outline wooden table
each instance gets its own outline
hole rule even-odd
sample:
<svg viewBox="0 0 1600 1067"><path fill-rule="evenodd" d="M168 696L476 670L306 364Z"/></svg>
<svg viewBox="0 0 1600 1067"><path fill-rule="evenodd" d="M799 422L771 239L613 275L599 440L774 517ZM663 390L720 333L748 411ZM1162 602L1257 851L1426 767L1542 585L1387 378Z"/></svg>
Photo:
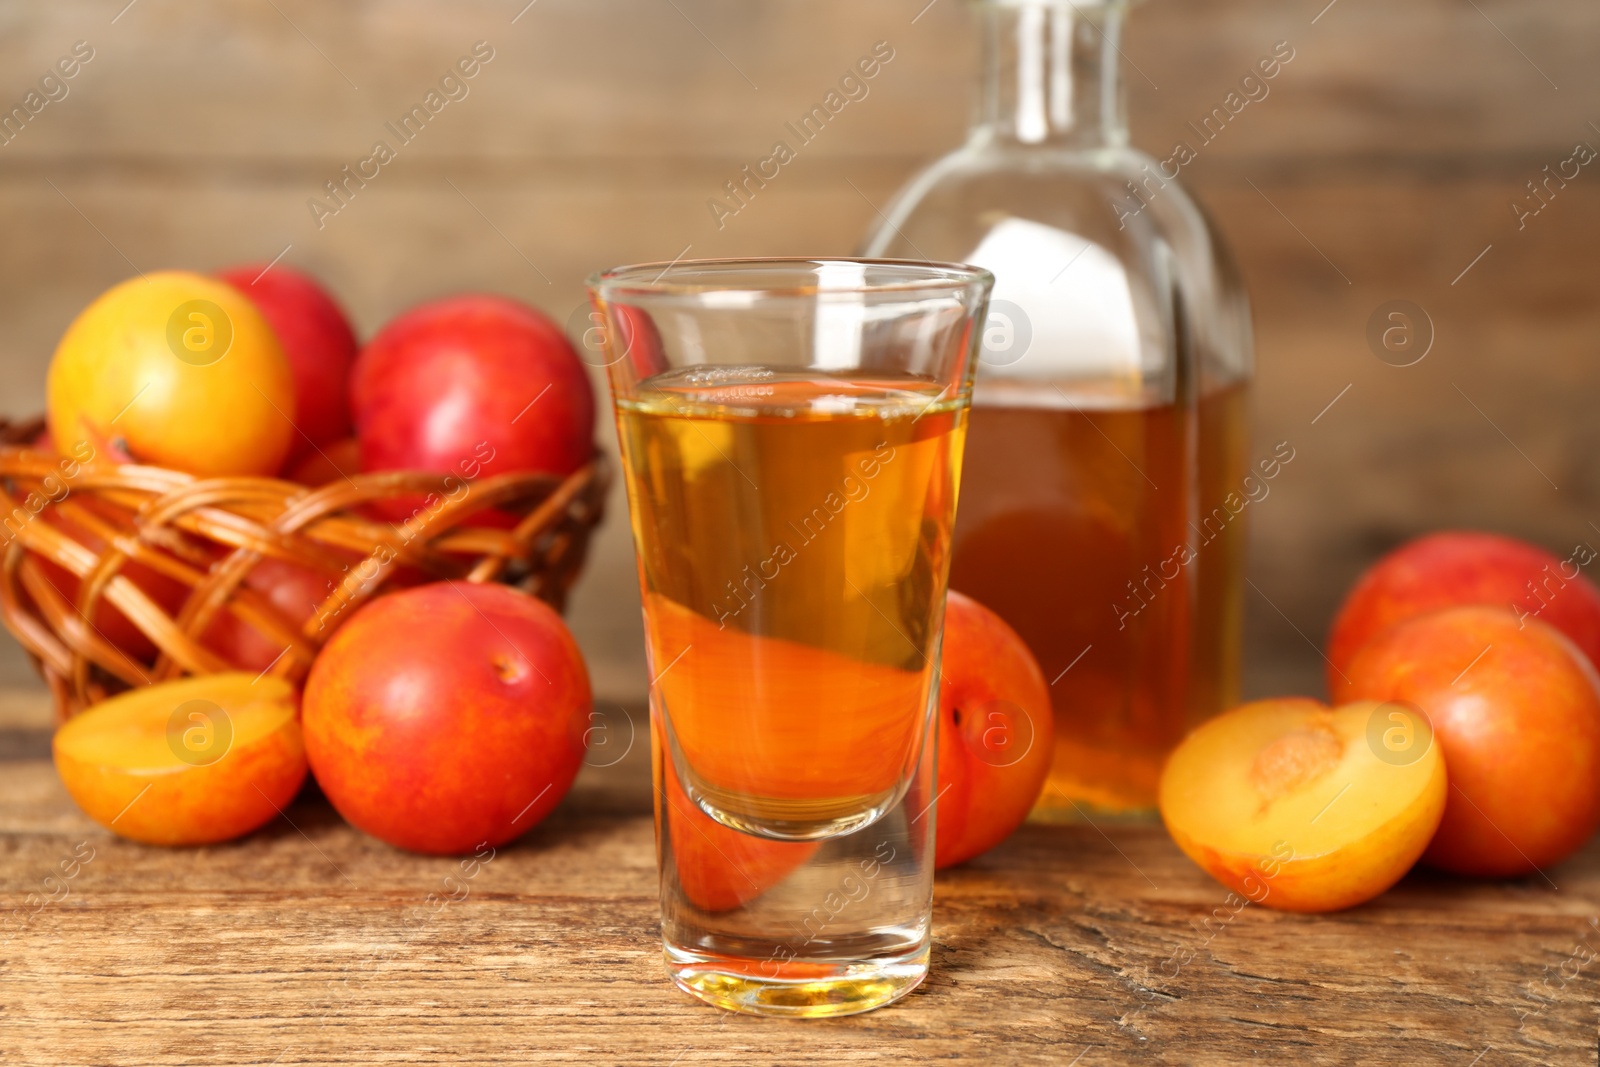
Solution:
<svg viewBox="0 0 1600 1067"><path fill-rule="evenodd" d="M1541 879L1487 885L1416 873L1376 903L1334 916L1304 917L1230 904L1227 892L1187 862L1156 825L1026 826L1001 848L938 879L933 977L899 1005L861 1017L819 1022L762 1021L706 1007L671 987L661 973L645 746L608 769L587 768L565 805L544 824L465 879L456 861L404 855L349 828L314 794L253 837L225 847L165 851L115 839L78 814L53 774L43 723L0 723L0 881L6 906L24 907L26 893L61 896L0 929L0 1063L289 1064L418 1062L643 1064L1016 1063L1063 1064L1292 1062L1296 1064L1587 1064L1595 1062L1600 849L1593 847Z"/></svg>

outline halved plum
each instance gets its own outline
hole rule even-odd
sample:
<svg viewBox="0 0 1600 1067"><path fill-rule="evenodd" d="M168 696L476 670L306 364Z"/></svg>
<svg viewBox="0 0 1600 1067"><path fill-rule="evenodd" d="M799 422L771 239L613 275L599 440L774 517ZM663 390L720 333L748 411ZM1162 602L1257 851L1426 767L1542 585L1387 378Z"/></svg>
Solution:
<svg viewBox="0 0 1600 1067"><path fill-rule="evenodd" d="M1254 902L1290 911L1332 911L1368 901L1398 881L1423 853L1444 812L1447 787L1446 768L1426 715L1412 705L1367 701L1331 708L1309 698L1285 698L1244 704L1200 726L1171 754L1160 781L1159 806L1168 830L1179 847L1214 878Z"/></svg>

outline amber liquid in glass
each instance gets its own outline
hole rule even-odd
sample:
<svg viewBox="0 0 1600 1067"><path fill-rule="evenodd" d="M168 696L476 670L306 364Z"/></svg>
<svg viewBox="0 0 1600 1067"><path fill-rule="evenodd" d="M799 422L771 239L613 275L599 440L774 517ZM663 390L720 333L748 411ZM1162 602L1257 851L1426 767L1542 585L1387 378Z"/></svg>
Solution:
<svg viewBox="0 0 1600 1067"><path fill-rule="evenodd" d="M950 585L998 611L1029 644L1050 684L1056 731L1056 755L1034 816L1051 821L1093 811L1132 812L1153 809L1161 763L1189 726L1236 701L1245 516L1217 507L1245 476L1246 388L1235 385L1209 394L1193 413L1179 405L1043 407L974 405L965 460L966 482L957 527Z"/></svg>
<svg viewBox="0 0 1600 1067"><path fill-rule="evenodd" d="M919 755L938 645L966 411L925 379L810 376L753 368L699 368L651 378L633 400L618 401L618 416L640 563L650 661L668 740L684 782L702 807L729 826L776 838L809 839L873 820L900 798Z"/></svg>

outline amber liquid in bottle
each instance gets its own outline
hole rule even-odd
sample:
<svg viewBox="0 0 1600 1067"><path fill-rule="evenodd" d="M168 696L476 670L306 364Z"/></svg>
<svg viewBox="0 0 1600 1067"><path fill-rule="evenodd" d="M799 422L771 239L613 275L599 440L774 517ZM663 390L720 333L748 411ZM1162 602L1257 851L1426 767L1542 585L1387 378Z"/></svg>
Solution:
<svg viewBox="0 0 1600 1067"><path fill-rule="evenodd" d="M1189 725L1228 706L1237 696L1239 588L1244 552L1244 517L1220 505L1244 476L1247 388L1237 384L1216 390L1193 407L1171 403L1146 406L1091 406L1092 400L1046 407L977 403L971 412L950 585L998 611L1028 643L1050 683L1057 745L1050 775L1036 807L1036 818L1072 818L1088 810L1133 812L1153 808L1161 763Z"/></svg>

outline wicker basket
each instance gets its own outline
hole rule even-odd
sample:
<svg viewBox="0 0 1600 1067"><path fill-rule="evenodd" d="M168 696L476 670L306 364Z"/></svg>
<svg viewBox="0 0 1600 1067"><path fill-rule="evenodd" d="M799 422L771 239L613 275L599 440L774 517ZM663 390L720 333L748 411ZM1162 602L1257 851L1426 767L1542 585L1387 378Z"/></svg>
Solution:
<svg viewBox="0 0 1600 1067"><path fill-rule="evenodd" d="M582 564L591 532L602 517L610 471L601 455L565 479L535 474L504 474L472 479L415 472L363 473L316 488L259 477L200 478L158 467L77 461L27 447L42 425L0 422L0 617L34 660L51 689L62 720L122 689L187 675L239 669L200 637L226 612L285 650L263 671L301 682L324 639L363 602L393 589L427 580L499 581L521 587L560 610ZM254 566L269 557L325 574L331 591L304 625L289 619L260 592L244 584ZM181 604L161 604L121 572L135 563L176 581L163 583L182 592ZM400 500L411 517L400 523L381 520L367 504ZM104 632L102 603L111 605L128 625L119 625L123 648ZM63 573L78 586L71 597L60 587Z"/></svg>

